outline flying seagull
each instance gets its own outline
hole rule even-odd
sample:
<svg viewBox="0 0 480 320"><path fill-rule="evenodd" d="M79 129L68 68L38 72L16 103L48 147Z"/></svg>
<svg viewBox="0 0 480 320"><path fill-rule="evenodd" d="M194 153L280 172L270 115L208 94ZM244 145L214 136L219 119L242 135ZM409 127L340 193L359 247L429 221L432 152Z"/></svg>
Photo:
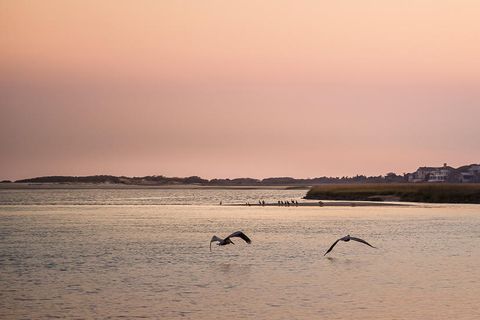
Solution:
<svg viewBox="0 0 480 320"><path fill-rule="evenodd" d="M252 240L241 231L238 231L231 234L227 237L224 239L218 238L215 234L212 238L210 242L210 252L211 250L211 246L212 242L218 242L217 245L222 246L229 244L234 244L232 240L229 238L238 237L242 239L247 243L250 244Z"/></svg>
<svg viewBox="0 0 480 320"><path fill-rule="evenodd" d="M335 241L327 251L324 255L324 256L330 252L335 246L339 241L343 241L347 242L351 240L357 241L365 244L373 248L377 248L373 246L369 244L369 243L362 239L354 237L352 237L349 235L346 236L341 238Z"/></svg>

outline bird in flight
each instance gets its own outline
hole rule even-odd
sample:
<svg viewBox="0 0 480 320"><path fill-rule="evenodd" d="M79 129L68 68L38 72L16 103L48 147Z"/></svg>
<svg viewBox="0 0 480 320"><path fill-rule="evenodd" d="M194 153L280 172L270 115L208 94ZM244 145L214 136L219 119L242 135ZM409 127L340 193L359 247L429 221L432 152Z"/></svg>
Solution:
<svg viewBox="0 0 480 320"><path fill-rule="evenodd" d="M212 242L218 242L217 245L222 246L230 244L234 244L231 238L236 237L238 237L242 239L248 244L250 244L252 240L241 231L236 231L224 239L218 238L215 234L212 238L210 242L210 250L211 252L211 248Z"/></svg>
<svg viewBox="0 0 480 320"><path fill-rule="evenodd" d="M335 246L339 241L343 241L347 242L351 240L352 240L363 243L373 248L377 248L368 243L368 242L362 239L354 237L352 237L349 235L346 236L341 238L335 241L327 251L324 255L324 256L330 252Z"/></svg>

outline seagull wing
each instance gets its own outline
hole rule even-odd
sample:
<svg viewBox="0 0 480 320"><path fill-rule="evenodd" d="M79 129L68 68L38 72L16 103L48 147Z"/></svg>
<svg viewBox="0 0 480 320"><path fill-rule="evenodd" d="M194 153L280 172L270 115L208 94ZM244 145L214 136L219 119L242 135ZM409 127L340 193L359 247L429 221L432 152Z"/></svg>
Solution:
<svg viewBox="0 0 480 320"><path fill-rule="evenodd" d="M251 239L247 236L241 231L237 231L228 236L227 238L238 237L242 239L247 243L249 244L251 243Z"/></svg>
<svg viewBox="0 0 480 320"><path fill-rule="evenodd" d="M339 241L343 239L344 238L339 238L341 239L336 240L327 251L324 255L324 256L330 252Z"/></svg>
<svg viewBox="0 0 480 320"><path fill-rule="evenodd" d="M211 243L217 241L217 242L221 242L223 239L220 238L215 235L211 238L210 245L210 252L211 250Z"/></svg>
<svg viewBox="0 0 480 320"><path fill-rule="evenodd" d="M362 239L354 237L350 237L350 239L355 241L363 243L373 248L377 248L373 246L369 244L369 243Z"/></svg>

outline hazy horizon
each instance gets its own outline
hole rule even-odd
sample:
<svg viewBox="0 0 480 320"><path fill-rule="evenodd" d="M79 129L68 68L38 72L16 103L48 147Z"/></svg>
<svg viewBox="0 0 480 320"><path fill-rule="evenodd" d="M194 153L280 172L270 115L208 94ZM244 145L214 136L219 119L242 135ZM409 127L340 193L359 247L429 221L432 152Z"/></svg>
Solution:
<svg viewBox="0 0 480 320"><path fill-rule="evenodd" d="M222 177L218 176L206 177L195 174L186 176L182 175L167 175L159 173L155 173L143 175L134 174L132 175L119 174L101 173L97 173L84 175L70 174L56 174L51 176L97 176L105 175L129 177L159 176L163 176L169 178L184 178L192 176L197 176L201 178L209 180L216 179L238 179L247 178L256 179L260 180L268 178L283 178L306 179L321 178L323 177L334 178L351 177L364 175L367 176L384 176L388 173L392 172L398 175L402 175L407 173L411 173L417 170L418 168L424 166L422 165L411 170L403 172L397 172L394 170L388 172L376 174L366 175L368 174L359 173L348 176L349 175L335 176L324 175L320 176L301 176L303 177L281 175L275 176L264 176L260 177L250 176L228 176ZM41 177L47 177L45 176L32 176L15 179L4 179L0 176L0 181L5 180L9 180L13 181ZM456 166L446 165L456 168L465 165L478 164L476 163L467 163ZM444 165L442 164L434 165L425 165L431 167L440 167Z"/></svg>
<svg viewBox="0 0 480 320"><path fill-rule="evenodd" d="M480 162L480 59L480 3L472 0L460 0L395 2L375 0L363 1L250 1L239 3L211 0L199 2L163 1L49 1L1 1L0 7L0 178L14 180L39 176L107 174L133 176L160 174L167 176L200 176L205 178L264 177L288 176L300 178L326 176L383 175L389 172L411 172L420 166L440 166L445 162L454 167Z"/></svg>

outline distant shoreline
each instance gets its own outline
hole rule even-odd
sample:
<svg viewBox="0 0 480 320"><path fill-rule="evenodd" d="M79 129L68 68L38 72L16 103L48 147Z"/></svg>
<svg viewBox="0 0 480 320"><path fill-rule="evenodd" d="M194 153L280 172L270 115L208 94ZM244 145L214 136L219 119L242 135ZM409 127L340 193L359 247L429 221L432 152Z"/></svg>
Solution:
<svg viewBox="0 0 480 320"><path fill-rule="evenodd" d="M211 186L192 184L180 184L158 185L128 185L124 184L102 183L94 184L96 183L0 183L0 190L29 189L109 189L188 189L204 189L219 190L223 189L228 190L303 190L309 190L312 186L285 185L283 186Z"/></svg>
<svg viewBox="0 0 480 320"><path fill-rule="evenodd" d="M304 200L318 200L307 203L290 204L291 207L300 206L402 206L409 205L401 202L420 203L480 204L480 184L423 183L411 184L330 184L311 186L286 185L264 186L223 186L192 184L141 185L109 183L17 183L0 183L0 190L105 190L156 190L278 190L305 190ZM248 204L229 204L225 203L224 206L244 206ZM266 203L265 206L284 206L277 203ZM250 206L261 206L257 203L251 203Z"/></svg>

